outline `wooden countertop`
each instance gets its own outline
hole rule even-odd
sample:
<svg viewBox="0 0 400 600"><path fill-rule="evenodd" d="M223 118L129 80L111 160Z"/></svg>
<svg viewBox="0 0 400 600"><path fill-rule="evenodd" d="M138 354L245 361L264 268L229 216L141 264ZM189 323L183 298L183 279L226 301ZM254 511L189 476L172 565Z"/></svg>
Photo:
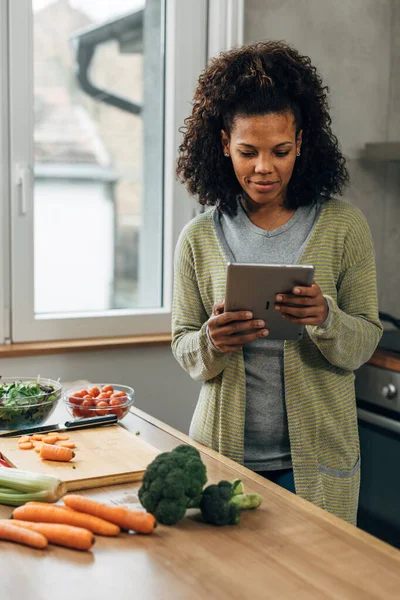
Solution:
<svg viewBox="0 0 400 600"><path fill-rule="evenodd" d="M375 366L392 370L400 373L400 354L398 353L382 349L377 349L371 358L367 363Z"/></svg>
<svg viewBox="0 0 400 600"><path fill-rule="evenodd" d="M159 526L151 536L122 534L116 539L97 537L92 552L81 552L50 546L45 552L6 542L0 542L2 582L1 598L5 600L82 600L87 598L125 600L136 598L140 600L216 600L350 599L399 599L400 581L400 552L393 548L266 480L142 412L136 408L124 421L125 427L134 432L140 431L142 438L162 451L170 450L180 443L193 443L201 452L210 482L241 477L247 490L260 493L263 498L263 505L254 512L243 513L240 525L218 528L201 523L194 511L174 527ZM95 498L117 504L136 505L138 484L125 484L81 492ZM0 506L0 518L11 515L12 508Z"/></svg>

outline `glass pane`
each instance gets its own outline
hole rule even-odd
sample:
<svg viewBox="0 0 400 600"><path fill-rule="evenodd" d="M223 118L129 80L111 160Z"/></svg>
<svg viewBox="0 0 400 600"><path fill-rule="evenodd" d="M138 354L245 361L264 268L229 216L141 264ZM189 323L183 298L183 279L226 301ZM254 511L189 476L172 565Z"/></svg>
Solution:
<svg viewBox="0 0 400 600"><path fill-rule="evenodd" d="M35 109L34 132L35 174L34 199L35 227L34 265L35 269L35 313L91 313L123 308L157 307L161 306L162 276L162 191L163 37L163 0L32 0L34 20L34 91Z"/></svg>

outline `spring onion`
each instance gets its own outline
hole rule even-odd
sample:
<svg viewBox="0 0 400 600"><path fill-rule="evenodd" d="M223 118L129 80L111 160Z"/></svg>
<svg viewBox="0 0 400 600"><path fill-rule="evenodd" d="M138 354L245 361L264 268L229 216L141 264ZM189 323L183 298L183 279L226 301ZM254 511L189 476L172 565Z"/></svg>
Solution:
<svg viewBox="0 0 400 600"><path fill-rule="evenodd" d="M0 469L0 504L12 506L19 506L24 504L29 501L55 502L61 498L66 492L66 485L59 479L53 476L25 471L13 468L7 469Z"/></svg>

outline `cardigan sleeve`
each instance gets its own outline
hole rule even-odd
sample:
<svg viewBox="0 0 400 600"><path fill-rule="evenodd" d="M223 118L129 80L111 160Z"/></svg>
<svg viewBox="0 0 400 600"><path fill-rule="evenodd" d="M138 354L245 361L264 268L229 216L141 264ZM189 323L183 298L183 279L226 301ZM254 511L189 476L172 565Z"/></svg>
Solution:
<svg viewBox="0 0 400 600"><path fill-rule="evenodd" d="M197 281L191 248L184 229L182 233L176 249L174 265L174 280L172 318L172 352L179 363L190 375L195 381L205 381L213 378L220 374L228 363L229 355L220 351L214 347L207 333L208 315L203 304Z"/></svg>
<svg viewBox="0 0 400 600"><path fill-rule="evenodd" d="M373 245L369 227L362 213L358 210L356 217L350 225L345 241L342 262L342 268L337 285L337 301L330 296L326 296L330 303L330 317L328 326L324 328L316 326L306 326L307 331L312 339L326 359L334 366L347 370L354 370L358 368L370 358L375 350L381 337L383 329L379 319L377 293L375 261Z"/></svg>

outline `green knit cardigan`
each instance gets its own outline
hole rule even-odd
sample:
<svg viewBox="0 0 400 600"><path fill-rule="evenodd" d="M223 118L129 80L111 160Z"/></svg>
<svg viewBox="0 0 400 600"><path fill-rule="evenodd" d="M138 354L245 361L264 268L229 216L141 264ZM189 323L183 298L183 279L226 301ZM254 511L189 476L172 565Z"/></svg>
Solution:
<svg viewBox="0 0 400 600"><path fill-rule="evenodd" d="M331 301L331 318L327 327L307 326L303 340L284 342L284 389L296 492L300 496L351 523L356 524L360 477L360 455L353 372L371 357L382 334L378 313L374 251L369 228L363 214L355 207L341 200L334 199L324 202L317 224L298 263L315 265L315 279L322 291ZM191 424L189 436L243 465L246 397L244 358L241 349L225 355L211 345L206 332L207 322L212 313L214 303L223 299L225 294L227 261L213 225L214 208L195 218L185 226L178 241L175 257L172 321L172 350L177 360L193 379L203 382Z"/></svg>

